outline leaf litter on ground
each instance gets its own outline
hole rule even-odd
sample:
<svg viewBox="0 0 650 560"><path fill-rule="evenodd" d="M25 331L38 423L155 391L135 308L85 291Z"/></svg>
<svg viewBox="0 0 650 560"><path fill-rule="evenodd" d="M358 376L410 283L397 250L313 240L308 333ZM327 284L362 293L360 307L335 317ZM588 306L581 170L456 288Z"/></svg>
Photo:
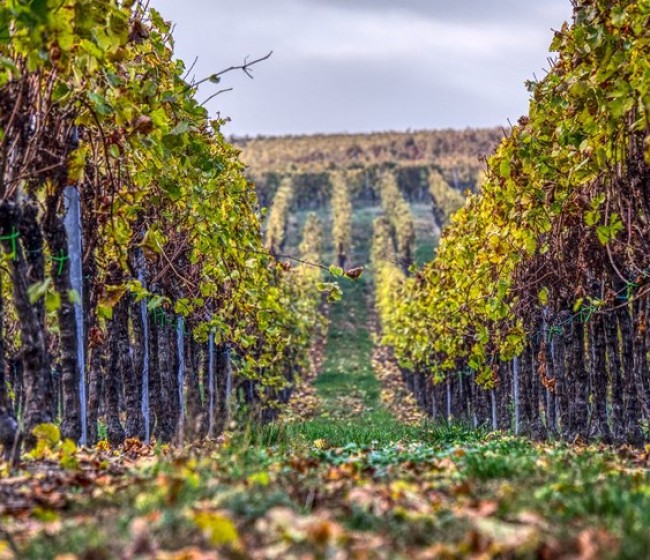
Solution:
<svg viewBox="0 0 650 560"><path fill-rule="evenodd" d="M466 557L499 558L504 556L558 558L644 557L649 544L650 486L648 452L592 446L571 448L557 444L536 444L504 434L486 434L457 427L422 426L422 441L342 446L252 447L238 435L217 446L176 450L146 446L134 441L121 448L65 449L57 443L40 458L26 459L15 474L4 473L0 482L1 509L0 558L169 558L462 558Z"/></svg>

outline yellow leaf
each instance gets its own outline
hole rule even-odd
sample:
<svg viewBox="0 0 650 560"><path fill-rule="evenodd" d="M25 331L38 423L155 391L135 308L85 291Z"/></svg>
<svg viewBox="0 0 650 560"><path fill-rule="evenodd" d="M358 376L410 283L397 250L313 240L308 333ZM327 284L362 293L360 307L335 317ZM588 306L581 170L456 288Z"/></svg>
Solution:
<svg viewBox="0 0 650 560"><path fill-rule="evenodd" d="M149 250L154 253L161 254L163 253L163 248L166 243L166 239L164 235L161 231L157 229L152 227L146 232L144 237L140 245L144 248Z"/></svg>
<svg viewBox="0 0 650 560"><path fill-rule="evenodd" d="M10 552L10 548L8 542L0 539L0 560L4 558L9 558L13 556L9 556Z"/></svg>
<svg viewBox="0 0 650 560"><path fill-rule="evenodd" d="M237 546L239 543L239 536L236 528L233 522L224 515L217 512L203 511L193 514L193 520L199 529L201 529L213 546L222 545L233 545Z"/></svg>
<svg viewBox="0 0 650 560"><path fill-rule="evenodd" d="M105 294L100 298L99 305L105 306L111 308L115 306L120 300L127 290L127 285L105 285Z"/></svg>
<svg viewBox="0 0 650 560"><path fill-rule="evenodd" d="M539 291L538 296L541 305L547 305L548 302L549 292L547 287L544 287Z"/></svg>
<svg viewBox="0 0 650 560"><path fill-rule="evenodd" d="M39 507L35 507L32 511L32 516L40 521L47 523L52 523L59 520L60 518L59 514L55 511L44 508Z"/></svg>
<svg viewBox="0 0 650 560"><path fill-rule="evenodd" d="M38 425L33 428L32 433L39 441L42 440L51 448L61 441L60 429L56 425L49 423L43 423Z"/></svg>
<svg viewBox="0 0 650 560"><path fill-rule="evenodd" d="M74 441L70 439L65 439L67 440L64 440L61 446L61 451L64 453L69 455L75 453L76 449L77 449L76 445Z"/></svg>
<svg viewBox="0 0 650 560"><path fill-rule="evenodd" d="M248 476L247 480L250 484L255 485L264 486L268 486L270 482L270 477L268 472L263 471L261 472L255 473Z"/></svg>
<svg viewBox="0 0 650 560"><path fill-rule="evenodd" d="M572 310L573 310L574 313L580 310L584 301L584 298L579 298L575 303Z"/></svg>
<svg viewBox="0 0 650 560"><path fill-rule="evenodd" d="M75 442L70 439L66 439L60 446L59 452L60 454L60 463L63 468L71 470L76 470L79 465L76 455L77 446L76 446Z"/></svg>

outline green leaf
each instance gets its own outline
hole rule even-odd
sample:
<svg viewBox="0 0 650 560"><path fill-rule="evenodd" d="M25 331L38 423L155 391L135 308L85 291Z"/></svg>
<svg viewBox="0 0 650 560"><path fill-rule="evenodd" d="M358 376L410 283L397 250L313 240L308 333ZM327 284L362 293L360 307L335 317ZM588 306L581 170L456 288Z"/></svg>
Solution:
<svg viewBox="0 0 650 560"><path fill-rule="evenodd" d="M33 305L43 297L44 297L48 290L52 282L51 278L48 278L40 282L35 283L29 286L28 291L28 297L31 304Z"/></svg>
<svg viewBox="0 0 650 560"><path fill-rule="evenodd" d="M536 250L537 246L537 240L531 235L527 235L524 242L526 250L530 255L534 254Z"/></svg>
<svg viewBox="0 0 650 560"><path fill-rule="evenodd" d="M584 300L584 298L579 298L574 304L572 310L574 313L578 312L581 308L583 304Z"/></svg>
<svg viewBox="0 0 650 560"><path fill-rule="evenodd" d="M343 268L333 265L331 265L328 270L329 270L330 274L331 274L337 277L340 277L344 275L344 271Z"/></svg>
<svg viewBox="0 0 650 560"><path fill-rule="evenodd" d="M113 110L104 97L94 92L88 92L88 98L94 106L95 111L100 115L106 116L111 114Z"/></svg>
<svg viewBox="0 0 650 560"><path fill-rule="evenodd" d="M600 220L600 212L597 210L592 210L585 213L585 222L588 226L592 227L597 224Z"/></svg>
<svg viewBox="0 0 650 560"><path fill-rule="evenodd" d="M609 242L610 238L610 231L608 227L606 226L602 225L597 228L597 234L598 238L602 245L606 245Z"/></svg>
<svg viewBox="0 0 650 560"><path fill-rule="evenodd" d="M327 297L327 301L331 303L333 302L340 301L342 298L342 291L339 285L338 284L334 284Z"/></svg>
<svg viewBox="0 0 650 560"><path fill-rule="evenodd" d="M45 295L45 307L47 312L51 312L55 311L59 309L61 305L61 297L59 293L54 291L48 291Z"/></svg>
<svg viewBox="0 0 650 560"><path fill-rule="evenodd" d="M190 123L187 121L180 121L170 132L171 135L179 135L188 132L190 129Z"/></svg>
<svg viewBox="0 0 650 560"><path fill-rule="evenodd" d="M627 14L624 8L620 6L612 8L612 23L615 27L619 28L623 26L626 22L628 18Z"/></svg>
<svg viewBox="0 0 650 560"><path fill-rule="evenodd" d="M119 158L120 156L120 151L119 146L115 144L111 144L109 147L109 152L111 156L115 158Z"/></svg>
<svg viewBox="0 0 650 560"><path fill-rule="evenodd" d="M149 228L144 236L140 246L144 247L158 254L162 254L162 247L166 244L166 239L164 233L156 226Z"/></svg>
<svg viewBox="0 0 650 560"><path fill-rule="evenodd" d="M185 298L180 298L182 299L177 300L174 306L174 312L182 315L186 317L190 314L192 310L189 299Z"/></svg>
<svg viewBox="0 0 650 560"><path fill-rule="evenodd" d="M98 316L102 318L107 320L111 320L113 317L113 307L109 305L102 304L98 304L97 307L97 312Z"/></svg>
<svg viewBox="0 0 650 560"><path fill-rule="evenodd" d="M157 127L161 127L167 124L168 119L167 114L163 108L158 108L150 113L149 117L152 119L153 124Z"/></svg>
<svg viewBox="0 0 650 560"><path fill-rule="evenodd" d="M165 34L169 32L171 28L171 25L163 19L160 13L152 7L149 11L149 15L152 21L156 28L163 34Z"/></svg>
<svg viewBox="0 0 650 560"><path fill-rule="evenodd" d="M549 292L548 288L547 287L543 287L538 293L538 298L541 304L541 305L545 306L548 304Z"/></svg>
<svg viewBox="0 0 650 560"><path fill-rule="evenodd" d="M165 299L163 296L157 295L153 297L147 302L147 311L151 311L159 307L163 304Z"/></svg>
<svg viewBox="0 0 650 560"><path fill-rule="evenodd" d="M609 225L602 225L597 228L597 235L600 242L604 245L615 239L618 234L625 229L625 228L619 216L615 212L610 216Z"/></svg>

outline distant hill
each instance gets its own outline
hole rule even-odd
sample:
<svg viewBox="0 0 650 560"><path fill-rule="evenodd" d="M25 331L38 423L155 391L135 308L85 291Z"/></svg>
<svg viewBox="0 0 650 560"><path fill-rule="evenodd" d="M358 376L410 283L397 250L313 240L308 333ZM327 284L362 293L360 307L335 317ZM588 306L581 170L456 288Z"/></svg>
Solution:
<svg viewBox="0 0 650 560"><path fill-rule="evenodd" d="M327 175L331 170L340 169L363 175L365 183L371 182L377 171L389 167L395 168L400 180L400 187L411 201L426 195L426 186L422 178L432 169L438 170L449 185L457 190L474 189L485 164L484 160L495 148L504 134L500 128L468 129L462 130L439 130L404 132L386 132L362 134L347 134L265 137L239 137L231 139L242 151L242 158L249 168L249 175L257 183L261 204L268 205L282 176L292 174L296 183L303 186L303 195L296 200L299 206L316 206L322 203L318 196L326 196ZM361 185L358 196L366 196L365 189Z"/></svg>

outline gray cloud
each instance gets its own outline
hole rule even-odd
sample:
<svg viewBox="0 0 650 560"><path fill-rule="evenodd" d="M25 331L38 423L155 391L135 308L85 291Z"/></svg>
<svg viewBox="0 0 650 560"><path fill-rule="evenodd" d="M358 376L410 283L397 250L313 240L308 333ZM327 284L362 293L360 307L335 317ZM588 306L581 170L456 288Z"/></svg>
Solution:
<svg viewBox="0 0 650 560"><path fill-rule="evenodd" d="M219 96L208 104L210 110L232 118L225 132L237 134L270 134L503 125L509 117L512 121L527 110L528 95L522 83L544 70L553 28L559 28L572 12L569 0L216 0L152 0L152 4L176 24L176 55L188 62L199 56L195 71L198 78L242 60L245 55L258 56L274 49L274 56L256 68L254 82L234 73L224 78L224 84L236 91ZM201 96L207 97L215 87L202 88Z"/></svg>
<svg viewBox="0 0 650 560"><path fill-rule="evenodd" d="M359 0L303 0L305 4L334 6L355 11L365 11L382 12L400 10L443 21L460 21L477 20L483 22L494 22L500 24L510 23L535 22L538 18L553 15L563 18L567 16L567 3L551 2L512 0Z"/></svg>

